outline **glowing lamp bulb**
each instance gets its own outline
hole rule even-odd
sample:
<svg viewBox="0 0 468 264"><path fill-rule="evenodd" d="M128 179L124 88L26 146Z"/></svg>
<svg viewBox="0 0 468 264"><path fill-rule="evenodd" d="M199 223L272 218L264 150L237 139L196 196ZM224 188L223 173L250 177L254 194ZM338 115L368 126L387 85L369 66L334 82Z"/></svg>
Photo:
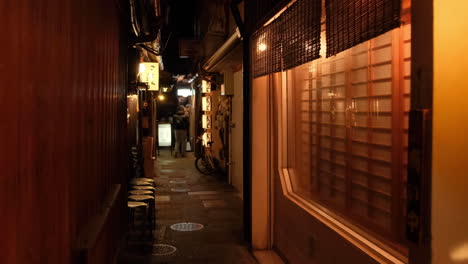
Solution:
<svg viewBox="0 0 468 264"><path fill-rule="evenodd" d="M258 47L258 50L261 51L265 51L267 47L265 43L260 43Z"/></svg>
<svg viewBox="0 0 468 264"><path fill-rule="evenodd" d="M164 95L160 95L159 94L158 99L161 101L165 100L165 96Z"/></svg>

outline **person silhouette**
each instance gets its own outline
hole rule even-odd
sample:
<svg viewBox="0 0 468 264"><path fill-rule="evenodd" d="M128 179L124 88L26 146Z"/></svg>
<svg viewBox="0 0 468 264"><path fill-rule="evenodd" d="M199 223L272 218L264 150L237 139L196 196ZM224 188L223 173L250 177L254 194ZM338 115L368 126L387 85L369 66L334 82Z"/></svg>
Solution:
<svg viewBox="0 0 468 264"><path fill-rule="evenodd" d="M181 156L182 157L186 157L186 149L187 135L187 131L189 127L189 121L187 116L186 115L185 111L185 107L181 105L180 104L177 108L176 114L173 117L172 123L175 131L175 157Z"/></svg>

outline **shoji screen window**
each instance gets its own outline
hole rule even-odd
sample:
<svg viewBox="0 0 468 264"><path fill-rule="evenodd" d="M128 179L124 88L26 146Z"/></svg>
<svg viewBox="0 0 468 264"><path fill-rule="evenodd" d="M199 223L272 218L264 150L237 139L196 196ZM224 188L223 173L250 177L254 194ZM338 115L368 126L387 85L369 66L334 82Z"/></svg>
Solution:
<svg viewBox="0 0 468 264"><path fill-rule="evenodd" d="M283 149L287 149L287 166L293 191L302 197L326 207L347 219L392 241L399 241L403 233L405 195L407 135L410 85L410 26L406 25L326 59L322 58L287 71L286 79L283 83L283 101L286 105L283 109L283 124L287 125L287 134Z"/></svg>

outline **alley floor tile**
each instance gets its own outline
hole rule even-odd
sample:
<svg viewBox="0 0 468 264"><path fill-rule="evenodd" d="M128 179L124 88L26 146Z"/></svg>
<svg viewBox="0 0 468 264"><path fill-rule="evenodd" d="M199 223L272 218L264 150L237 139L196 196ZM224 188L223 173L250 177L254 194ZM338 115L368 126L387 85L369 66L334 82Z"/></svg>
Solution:
<svg viewBox="0 0 468 264"><path fill-rule="evenodd" d="M169 202L170 200L170 196L158 196L158 194L155 198L155 201L158 202Z"/></svg>
<svg viewBox="0 0 468 264"><path fill-rule="evenodd" d="M209 208L222 208L227 207L227 203L223 200L204 200L203 203L204 207Z"/></svg>
<svg viewBox="0 0 468 264"><path fill-rule="evenodd" d="M192 195L211 195L218 194L218 192L216 191L198 191L194 192L190 192L187 194Z"/></svg>
<svg viewBox="0 0 468 264"><path fill-rule="evenodd" d="M215 176L208 176L200 174L195 168L193 154L189 153L188 157L175 159L170 156L170 152L163 150L158 158L155 171L156 191L156 217L154 233L128 233L132 241L127 241L126 247L120 254L118 264L216 264L220 263L229 264L253 264L257 263L249 251L243 237L243 220L242 201L237 191L227 184L221 181ZM189 222L203 224L204 229L188 232L183 232L172 230L171 225ZM165 255L161 255L164 250L153 245L167 244L176 248L175 252ZM172 188L186 188L191 192L172 192Z"/></svg>
<svg viewBox="0 0 468 264"><path fill-rule="evenodd" d="M201 195L199 196L195 196L195 197L200 199L201 200L219 200L220 198L220 196L218 195Z"/></svg>

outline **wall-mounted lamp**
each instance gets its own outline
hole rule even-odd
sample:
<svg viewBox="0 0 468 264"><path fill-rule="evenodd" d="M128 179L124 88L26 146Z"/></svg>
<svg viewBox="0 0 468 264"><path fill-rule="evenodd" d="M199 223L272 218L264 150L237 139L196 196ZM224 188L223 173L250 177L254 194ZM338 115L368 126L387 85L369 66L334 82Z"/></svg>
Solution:
<svg viewBox="0 0 468 264"><path fill-rule="evenodd" d="M258 46L258 50L262 52L266 50L267 49L267 45L264 43L260 43Z"/></svg>
<svg viewBox="0 0 468 264"><path fill-rule="evenodd" d="M158 98L160 101L164 101L165 100L165 96L161 94L161 95L158 96Z"/></svg>

